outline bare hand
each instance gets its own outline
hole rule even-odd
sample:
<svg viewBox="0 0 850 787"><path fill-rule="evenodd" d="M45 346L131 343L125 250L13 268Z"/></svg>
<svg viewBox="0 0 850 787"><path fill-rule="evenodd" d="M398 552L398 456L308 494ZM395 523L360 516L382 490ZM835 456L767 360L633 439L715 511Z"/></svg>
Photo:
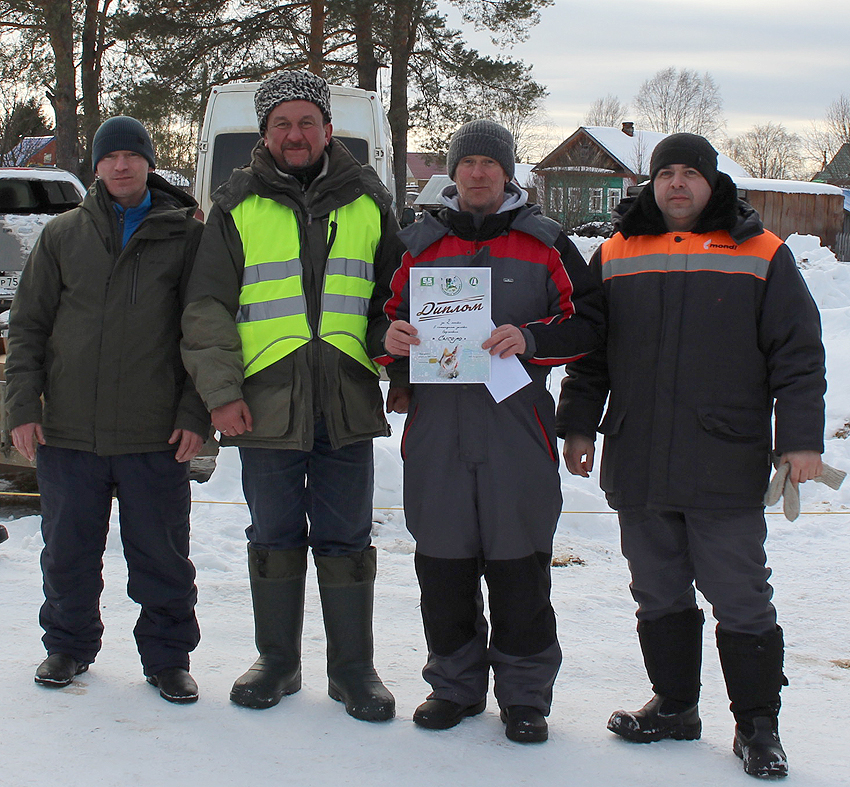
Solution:
<svg viewBox="0 0 850 787"><path fill-rule="evenodd" d="M522 355L526 350L526 341L524 336L518 327L510 324L505 324L494 329L490 337L482 345L482 349L488 349L491 355L498 355L502 358L507 358L513 355Z"/></svg>
<svg viewBox="0 0 850 787"><path fill-rule="evenodd" d="M41 423L30 422L30 423L21 425L15 428L11 432L12 439L15 447L22 455L30 461L34 461L36 453L35 446L35 441L44 446L45 442Z"/></svg>
<svg viewBox="0 0 850 787"><path fill-rule="evenodd" d="M169 439L169 444L173 444L179 441L179 445L175 454L175 460L181 463L189 461L195 457L201 449L205 439L200 435L185 429L175 429Z"/></svg>
<svg viewBox="0 0 850 787"><path fill-rule="evenodd" d="M391 323L384 338L384 347L390 355L401 357L406 357L410 355L410 346L420 344L420 340L417 337L417 330L408 322L401 320L397 320Z"/></svg>
<svg viewBox="0 0 850 787"><path fill-rule="evenodd" d="M388 392L386 402L386 410L388 413L393 412L404 414L408 412L412 391L409 387L391 387Z"/></svg>
<svg viewBox="0 0 850 787"><path fill-rule="evenodd" d="M227 404L214 408L211 412L212 425L224 436L238 436L247 431L252 431L253 423L249 408L243 399L239 399Z"/></svg>
<svg viewBox="0 0 850 787"><path fill-rule="evenodd" d="M592 471L595 452L595 444L593 440L584 435L572 434L564 438L563 455L569 472L573 475L588 477Z"/></svg>
<svg viewBox="0 0 850 787"><path fill-rule="evenodd" d="M782 454L779 458L779 464L787 463L791 466L787 478L795 485L813 479L821 474L823 469L821 455L816 451L793 451Z"/></svg>

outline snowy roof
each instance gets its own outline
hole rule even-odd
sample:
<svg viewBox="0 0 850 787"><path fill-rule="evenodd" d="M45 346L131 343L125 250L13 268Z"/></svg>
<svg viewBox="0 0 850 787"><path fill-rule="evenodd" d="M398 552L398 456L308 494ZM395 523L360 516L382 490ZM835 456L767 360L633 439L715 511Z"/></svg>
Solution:
<svg viewBox="0 0 850 787"><path fill-rule="evenodd" d="M650 157L657 144L669 135L659 132L635 130L632 136L619 129L612 127L581 127L545 158L552 155L583 130L589 136L609 155L621 164L623 168L636 174L648 174ZM718 152L718 169L734 177L749 177L749 173L728 156Z"/></svg>
<svg viewBox="0 0 850 787"><path fill-rule="evenodd" d="M841 188L828 184L803 181L741 177L732 176L735 183L739 189L751 191L764 191L790 193L823 194L830 194L841 195L843 192Z"/></svg>
<svg viewBox="0 0 850 787"><path fill-rule="evenodd" d="M28 137L23 137L19 143L3 156L4 161L14 166L24 165L29 159L46 146L55 138L53 134L48 136Z"/></svg>
<svg viewBox="0 0 850 787"><path fill-rule="evenodd" d="M415 200L413 204L418 206L427 205L440 205L439 196L443 189L452 182L448 175L432 175Z"/></svg>
<svg viewBox="0 0 850 787"><path fill-rule="evenodd" d="M77 177L68 171L52 167L0 167L0 179L31 180L42 180L55 181L60 180L70 182L75 184L84 196L85 190Z"/></svg>

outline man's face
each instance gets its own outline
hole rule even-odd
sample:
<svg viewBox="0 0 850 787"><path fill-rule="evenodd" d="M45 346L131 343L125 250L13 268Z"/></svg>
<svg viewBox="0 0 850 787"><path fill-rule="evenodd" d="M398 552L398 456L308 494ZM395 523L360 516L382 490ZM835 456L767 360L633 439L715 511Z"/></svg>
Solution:
<svg viewBox="0 0 850 787"><path fill-rule="evenodd" d="M98 161L95 174L104 184L112 199L124 208L134 207L140 204L145 194L147 187L147 176L153 169L145 157L138 153L124 150L119 150L107 154Z"/></svg>
<svg viewBox="0 0 850 787"><path fill-rule="evenodd" d="M318 107L310 101L299 100L284 102L275 107L268 116L264 141L278 167L286 173L301 170L317 162L321 157L332 135L332 124L324 124L322 114Z"/></svg>
<svg viewBox="0 0 850 787"><path fill-rule="evenodd" d="M490 157L479 155L471 155L461 158L456 167L454 180L458 190L460 208L464 211L481 214L496 213L504 199L504 188L508 178L501 165Z"/></svg>
<svg viewBox="0 0 850 787"><path fill-rule="evenodd" d="M699 171L692 167L680 164L673 164L660 169L653 180L653 185L655 200L663 216L669 231L691 231L712 195L712 187Z"/></svg>

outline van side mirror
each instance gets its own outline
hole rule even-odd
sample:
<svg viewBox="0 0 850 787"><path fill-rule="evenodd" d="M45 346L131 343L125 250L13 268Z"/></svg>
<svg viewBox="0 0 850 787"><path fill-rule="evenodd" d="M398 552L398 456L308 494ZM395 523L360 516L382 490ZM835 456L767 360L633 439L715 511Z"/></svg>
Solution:
<svg viewBox="0 0 850 787"><path fill-rule="evenodd" d="M400 226L403 228L410 225L416 221L416 214L415 210L411 207L405 207L402 211L400 221Z"/></svg>

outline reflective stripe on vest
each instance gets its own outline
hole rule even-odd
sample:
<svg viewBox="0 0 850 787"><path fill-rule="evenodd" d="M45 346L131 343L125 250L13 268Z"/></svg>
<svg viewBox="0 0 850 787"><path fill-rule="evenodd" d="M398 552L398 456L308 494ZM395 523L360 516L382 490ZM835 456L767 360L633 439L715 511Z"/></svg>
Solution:
<svg viewBox="0 0 850 787"><path fill-rule="evenodd" d="M237 324L242 344L246 377L268 367L310 341L311 335L303 289L299 228L295 214L291 209L272 200L251 195L230 212L242 241L245 260ZM374 286L373 259L380 237L380 210L372 199L365 195L332 213L328 223L330 251L326 266L319 334L321 338L358 361L375 374L377 370L366 352L365 339L369 300Z"/></svg>

